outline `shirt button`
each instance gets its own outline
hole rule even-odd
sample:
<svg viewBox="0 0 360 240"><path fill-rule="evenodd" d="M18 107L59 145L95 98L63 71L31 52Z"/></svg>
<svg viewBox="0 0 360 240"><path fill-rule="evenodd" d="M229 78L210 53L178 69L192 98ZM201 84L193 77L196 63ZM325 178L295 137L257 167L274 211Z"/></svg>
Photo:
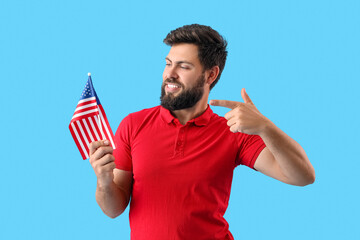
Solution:
<svg viewBox="0 0 360 240"><path fill-rule="evenodd" d="M180 141L176 144L179 146L183 143Z"/></svg>

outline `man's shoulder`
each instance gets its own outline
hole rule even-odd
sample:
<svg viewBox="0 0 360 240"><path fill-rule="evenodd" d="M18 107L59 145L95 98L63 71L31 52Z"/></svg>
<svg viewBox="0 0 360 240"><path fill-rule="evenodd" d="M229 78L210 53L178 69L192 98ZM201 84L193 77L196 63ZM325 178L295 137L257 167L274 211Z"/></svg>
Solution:
<svg viewBox="0 0 360 240"><path fill-rule="evenodd" d="M222 116L220 116L216 113L212 111L211 112L211 123L215 124L216 125L223 125L227 126L227 120Z"/></svg>

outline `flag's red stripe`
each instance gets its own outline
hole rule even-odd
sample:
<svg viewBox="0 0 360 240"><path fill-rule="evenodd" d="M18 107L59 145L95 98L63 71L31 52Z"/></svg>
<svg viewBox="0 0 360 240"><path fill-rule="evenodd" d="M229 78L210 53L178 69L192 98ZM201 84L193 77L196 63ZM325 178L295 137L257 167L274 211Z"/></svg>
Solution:
<svg viewBox="0 0 360 240"><path fill-rule="evenodd" d="M88 107L75 111L73 115L74 115L84 112L95 109L97 109L97 106L95 105L93 106Z"/></svg>
<svg viewBox="0 0 360 240"><path fill-rule="evenodd" d="M79 121L81 125L83 130L86 137L87 138L83 138L88 140L87 145L87 146L92 142L90 136L86 127L83 121Z"/></svg>
<svg viewBox="0 0 360 240"><path fill-rule="evenodd" d="M109 139L113 148L115 149L115 146L113 141L114 135L108 121L107 117L103 108L102 109L102 105L98 105L98 106L103 117L103 118L104 121L101 122L105 122L106 126L103 127L108 131L104 131L106 132L106 136L108 140ZM109 135L110 133L110 137Z"/></svg>
<svg viewBox="0 0 360 240"><path fill-rule="evenodd" d="M103 123L103 121L101 121L102 125L103 132L105 136L106 139L110 140L110 138L107 133L106 129Z"/></svg>
<svg viewBox="0 0 360 240"><path fill-rule="evenodd" d="M110 140L109 136L108 135L104 124L104 120L101 116L99 112L99 116L98 116L100 120L101 124L101 127L103 131L103 135L104 134L106 139ZM99 107L101 106L100 104ZM103 112L102 115L103 117ZM101 109L100 110L101 112Z"/></svg>
<svg viewBox="0 0 360 240"><path fill-rule="evenodd" d="M112 142L112 138L113 137L109 136L108 131L109 133L108 128L109 127L105 126L106 125L108 124L106 122L105 125L104 124L104 119L101 121L102 125L103 131L105 135L106 139L110 140L111 144L111 145L113 148L112 144L113 146Z"/></svg>
<svg viewBox="0 0 360 240"><path fill-rule="evenodd" d="M95 141L96 141L100 140L100 136L99 138L98 133L95 127L95 122L94 117L90 117L88 118L87 119L90 124L91 128L91 132L92 131Z"/></svg>
<svg viewBox="0 0 360 240"><path fill-rule="evenodd" d="M87 151L88 155L89 153L88 145L84 138L82 133L77 123L78 121L74 123L76 129L79 135L80 139L84 146L86 151Z"/></svg>
<svg viewBox="0 0 360 240"><path fill-rule="evenodd" d="M77 104L77 107L79 107L89 104L97 102L96 101L96 99L92 99L94 100L85 101Z"/></svg>
<svg viewBox="0 0 360 240"><path fill-rule="evenodd" d="M79 139L80 137L79 141L81 141L82 145L83 143L84 149L82 149L82 151L86 151L85 155L89 153L86 140L84 138L83 133L82 133L78 124L79 121L77 121L74 123L77 133L78 131Z"/></svg>
<svg viewBox="0 0 360 240"><path fill-rule="evenodd" d="M97 139L99 140L97 141L102 140L102 135L98 125L98 119L97 121L94 114L94 116L92 118L94 124L95 130L96 130L98 134L100 139ZM99 118L99 115L97 114L96 116L98 117L97 119Z"/></svg>
<svg viewBox="0 0 360 240"><path fill-rule="evenodd" d="M100 114L98 112L94 112L92 113L86 114L75 118L70 121L72 122L77 121L82 119L85 118L91 117L95 115L96 115Z"/></svg>
<svg viewBox="0 0 360 240"><path fill-rule="evenodd" d="M96 141L98 141L102 140L102 138L99 127L98 128L96 117L95 119L95 115L91 117L94 127L93 126L93 131L97 133L96 137Z"/></svg>
<svg viewBox="0 0 360 240"><path fill-rule="evenodd" d="M73 138L76 144L81 155L83 159L83 160L87 159L87 158L84 152L83 151L81 146L79 142L78 141L77 137L71 125L71 124L70 122L69 128ZM75 123L74 124L75 126Z"/></svg>
<svg viewBox="0 0 360 240"><path fill-rule="evenodd" d="M89 130L88 133L90 137L89 141L96 141L96 137L92 129L92 127L88 119L89 118L84 118L86 119L83 119L86 123L88 127ZM92 140L91 138L92 136Z"/></svg>
<svg viewBox="0 0 360 240"><path fill-rule="evenodd" d="M97 115L98 121L98 125L99 123L98 127L100 128L101 134L102 139L106 139L105 130L103 125L101 121L100 115ZM101 123L101 127L100 125Z"/></svg>
<svg viewBox="0 0 360 240"><path fill-rule="evenodd" d="M111 136L115 136L114 135L108 121L107 117L103 108L102 105L98 105L99 108L101 112L106 124L109 131L111 135Z"/></svg>

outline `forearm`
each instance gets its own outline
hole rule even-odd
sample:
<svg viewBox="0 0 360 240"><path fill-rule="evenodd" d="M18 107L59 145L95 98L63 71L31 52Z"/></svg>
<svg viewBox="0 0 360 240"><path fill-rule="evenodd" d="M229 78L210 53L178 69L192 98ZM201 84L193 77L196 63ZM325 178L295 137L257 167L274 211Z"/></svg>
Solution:
<svg viewBox="0 0 360 240"><path fill-rule="evenodd" d="M273 155L282 172L284 176L290 184L303 186L309 184L313 183L315 179L315 173L314 169L307 156L303 148L299 144L280 129L276 125L269 121L267 125L261 133L260 135L267 147Z"/></svg>
<svg viewBox="0 0 360 240"><path fill-rule="evenodd" d="M104 213L108 216L112 218L114 218L118 216L122 213L123 213L127 206L129 202L129 196L126 195L124 191L120 188L113 182L108 186L102 186L98 181L97 185L96 194L96 200L98 204Z"/></svg>

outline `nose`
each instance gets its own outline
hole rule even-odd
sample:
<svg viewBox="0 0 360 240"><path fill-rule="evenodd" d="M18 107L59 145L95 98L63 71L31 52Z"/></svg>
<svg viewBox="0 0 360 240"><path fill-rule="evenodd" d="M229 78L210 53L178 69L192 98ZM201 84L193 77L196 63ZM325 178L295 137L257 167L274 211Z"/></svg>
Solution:
<svg viewBox="0 0 360 240"><path fill-rule="evenodd" d="M171 66L166 66L163 73L163 78L164 80L170 78L172 78L177 79L178 77L178 75L175 67Z"/></svg>

